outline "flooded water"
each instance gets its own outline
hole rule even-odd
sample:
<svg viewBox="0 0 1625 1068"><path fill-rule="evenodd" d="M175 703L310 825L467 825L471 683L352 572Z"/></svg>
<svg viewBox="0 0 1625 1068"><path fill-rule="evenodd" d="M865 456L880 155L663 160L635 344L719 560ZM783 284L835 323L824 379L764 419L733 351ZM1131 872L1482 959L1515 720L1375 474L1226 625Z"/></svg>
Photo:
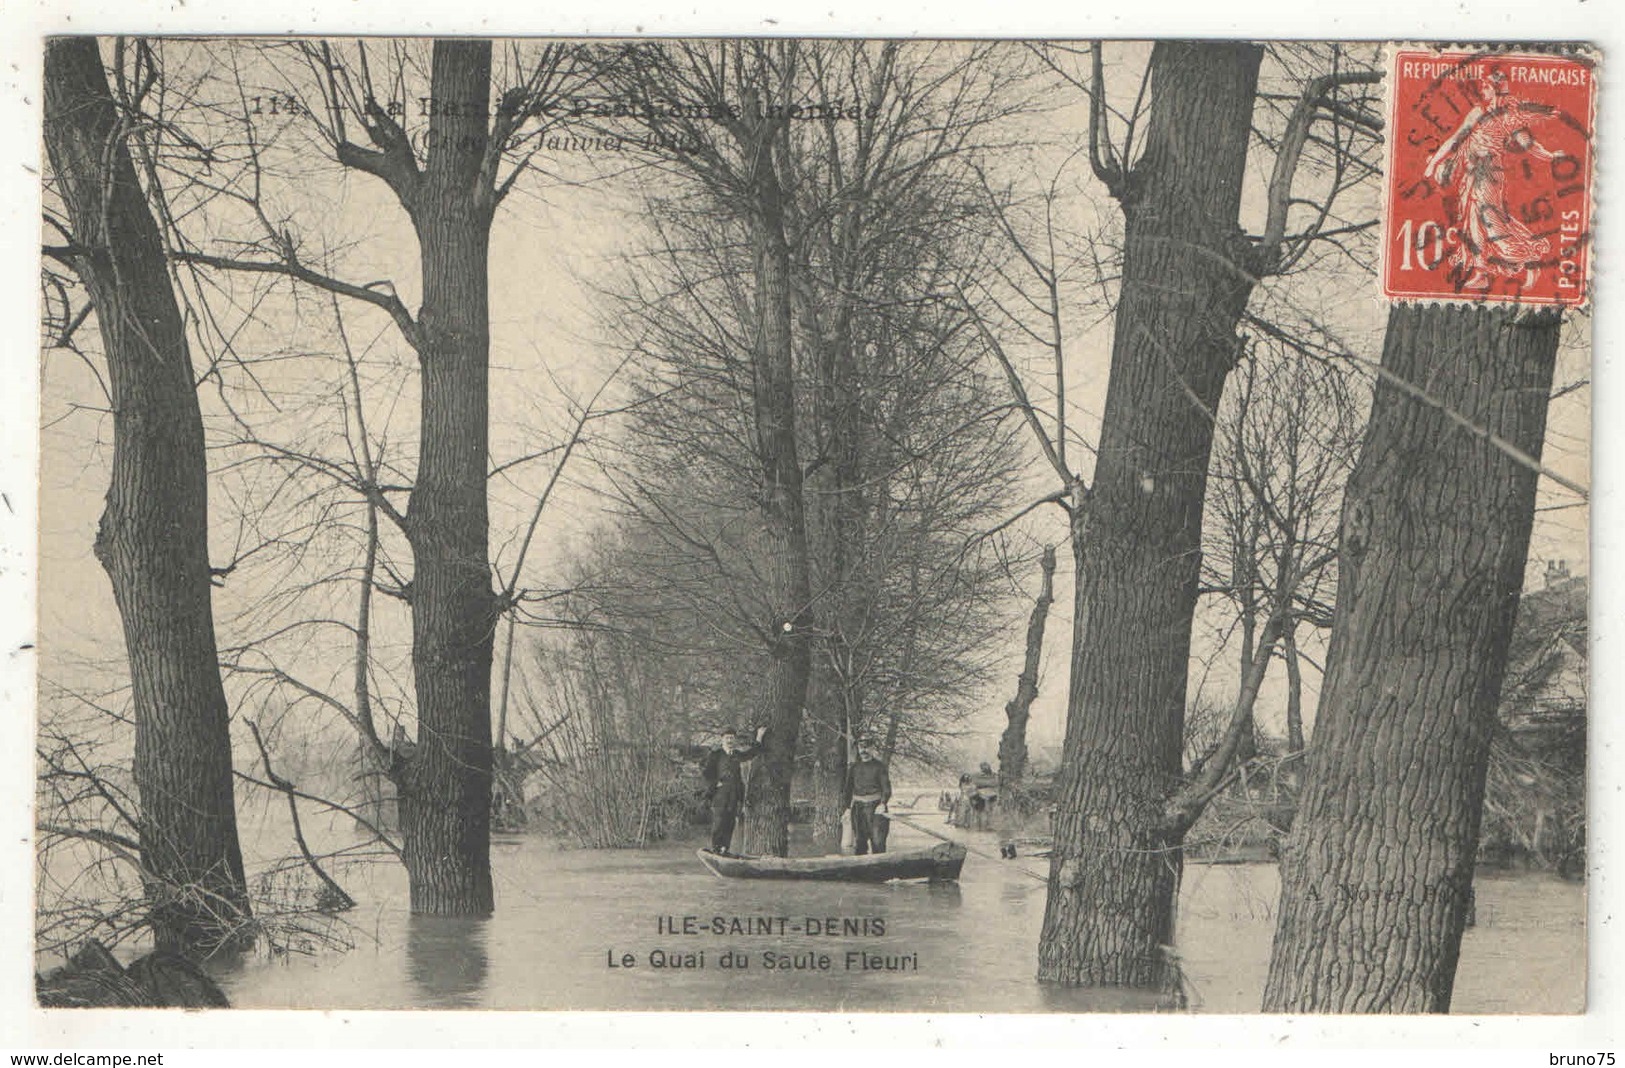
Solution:
<svg viewBox="0 0 1625 1068"><path fill-rule="evenodd" d="M251 961L221 979L238 1007L697 1010L1135 1011L1155 1008L1153 999L1132 993L1058 990L1033 980L1045 884L1020 870L1043 873L1045 861L1002 861L971 854L958 885L777 883L721 880L704 871L690 845L619 851L565 850L536 837L508 837L493 845L499 911L487 921L409 917L403 873L397 865L377 865L345 880L360 906L347 916L357 946L352 951ZM1584 889L1538 873L1478 880L1478 925L1465 935L1455 1002L1458 1013L1574 1012L1584 1010ZM1273 864L1187 867L1178 942L1197 1012L1256 1012L1266 973L1278 884ZM893 849L931 844L930 837L894 822ZM722 933L681 934L686 916L703 929L722 917ZM995 854L994 836L966 835L967 841Z"/></svg>

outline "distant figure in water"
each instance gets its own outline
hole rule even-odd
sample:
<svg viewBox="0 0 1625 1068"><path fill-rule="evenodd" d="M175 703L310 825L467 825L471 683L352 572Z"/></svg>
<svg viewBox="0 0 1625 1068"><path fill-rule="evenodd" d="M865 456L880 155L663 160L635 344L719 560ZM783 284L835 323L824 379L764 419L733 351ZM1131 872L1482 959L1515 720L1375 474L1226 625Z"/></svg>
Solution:
<svg viewBox="0 0 1625 1068"><path fill-rule="evenodd" d="M889 829L888 805L892 791L887 765L876 757L866 744L859 743L856 751L857 761L848 769L846 789L849 796L855 854L884 853Z"/></svg>
<svg viewBox="0 0 1625 1068"><path fill-rule="evenodd" d="M766 727L761 727L756 731L754 744L740 745L737 731L731 728L723 732L720 747L711 751L704 762L702 773L711 809L711 852L728 856L735 826L744 798L743 763L753 759L759 754Z"/></svg>
<svg viewBox="0 0 1625 1068"><path fill-rule="evenodd" d="M982 762L977 773L963 773L959 780L959 795L953 806L949 819L950 825L969 829L986 830L991 828L992 806L996 803L998 795L998 777L988 762Z"/></svg>

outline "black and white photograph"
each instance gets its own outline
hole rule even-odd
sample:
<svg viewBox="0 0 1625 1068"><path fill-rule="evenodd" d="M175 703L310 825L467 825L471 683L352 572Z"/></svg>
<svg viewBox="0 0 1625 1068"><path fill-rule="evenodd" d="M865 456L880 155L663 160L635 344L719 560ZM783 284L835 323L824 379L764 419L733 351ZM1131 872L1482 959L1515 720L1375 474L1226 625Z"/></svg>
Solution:
<svg viewBox="0 0 1625 1068"><path fill-rule="evenodd" d="M28 893L37 1008L1041 1014L1585 1014L1588 1002L1588 735L1591 658L1592 313L1601 49L1573 41L1054 37L121 35L86 26L39 41L37 615Z"/></svg>

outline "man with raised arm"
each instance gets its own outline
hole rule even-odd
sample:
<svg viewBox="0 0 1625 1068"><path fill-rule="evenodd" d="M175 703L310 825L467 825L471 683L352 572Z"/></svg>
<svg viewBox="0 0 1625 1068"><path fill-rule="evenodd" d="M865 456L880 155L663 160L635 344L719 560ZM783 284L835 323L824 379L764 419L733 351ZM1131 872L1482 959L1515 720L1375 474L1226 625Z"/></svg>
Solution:
<svg viewBox="0 0 1625 1068"><path fill-rule="evenodd" d="M732 727L723 731L720 747L711 751L704 762L702 773L711 807L711 852L729 857L734 828L744 801L744 780L741 766L759 754L766 727L759 727L752 744L740 745L736 731Z"/></svg>

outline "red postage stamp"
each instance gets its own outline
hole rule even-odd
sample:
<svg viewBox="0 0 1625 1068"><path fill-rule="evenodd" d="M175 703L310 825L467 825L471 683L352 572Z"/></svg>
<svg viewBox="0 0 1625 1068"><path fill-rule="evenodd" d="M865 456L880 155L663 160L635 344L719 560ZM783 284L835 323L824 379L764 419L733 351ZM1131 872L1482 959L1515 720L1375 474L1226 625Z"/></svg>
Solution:
<svg viewBox="0 0 1625 1068"><path fill-rule="evenodd" d="M1578 306L1586 301L1590 253L1592 162L1595 93L1593 60L1583 56L1486 52L1445 52L1401 49L1391 54L1389 148L1383 232L1382 292L1390 300L1453 300Z"/></svg>

